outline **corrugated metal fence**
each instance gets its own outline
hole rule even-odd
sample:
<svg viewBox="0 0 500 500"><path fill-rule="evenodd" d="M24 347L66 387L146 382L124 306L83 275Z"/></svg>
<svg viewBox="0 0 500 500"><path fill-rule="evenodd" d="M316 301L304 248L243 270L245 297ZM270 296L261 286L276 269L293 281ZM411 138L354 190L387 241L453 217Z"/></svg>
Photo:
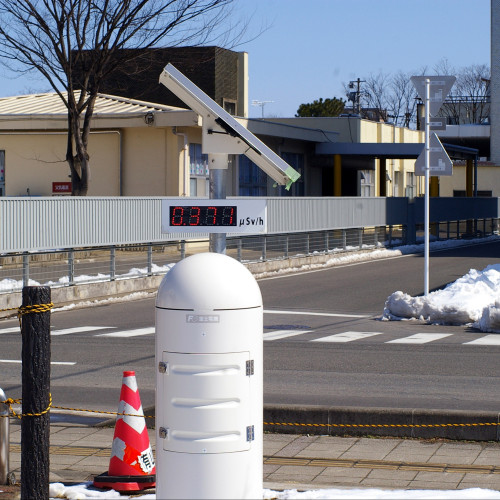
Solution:
<svg viewBox="0 0 500 500"><path fill-rule="evenodd" d="M0 253L41 251L51 249L74 248L161 242L205 237L209 235L179 233L161 234L161 204L164 199L186 202L187 198L135 197L98 198L94 197L43 197L39 198L0 198ZM400 225L406 226L410 243L416 225L423 222L423 199L409 200L405 198L268 198L268 234L290 233L353 228ZM499 217L499 198L436 198L431 200L431 222ZM189 198L189 203L195 203L197 199Z"/></svg>

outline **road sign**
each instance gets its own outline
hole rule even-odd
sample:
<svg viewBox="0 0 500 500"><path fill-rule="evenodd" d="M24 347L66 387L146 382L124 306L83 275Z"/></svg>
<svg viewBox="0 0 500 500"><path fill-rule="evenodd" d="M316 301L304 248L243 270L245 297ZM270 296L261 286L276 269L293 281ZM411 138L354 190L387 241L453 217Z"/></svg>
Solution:
<svg viewBox="0 0 500 500"><path fill-rule="evenodd" d="M425 102L425 83L428 78L430 85L430 95L429 112L431 116L436 115L456 80L455 76L412 76L411 80L420 98Z"/></svg>
<svg viewBox="0 0 500 500"><path fill-rule="evenodd" d="M435 131L446 130L446 117L431 117L429 121L429 127L431 131ZM421 119L423 129L425 126L425 117Z"/></svg>
<svg viewBox="0 0 500 500"><path fill-rule="evenodd" d="M430 146L429 150L430 154L429 165L429 172L431 176L435 176L452 175L453 171L453 164L436 134L432 133L430 137ZM425 146L415 163L415 175L421 176L425 175Z"/></svg>

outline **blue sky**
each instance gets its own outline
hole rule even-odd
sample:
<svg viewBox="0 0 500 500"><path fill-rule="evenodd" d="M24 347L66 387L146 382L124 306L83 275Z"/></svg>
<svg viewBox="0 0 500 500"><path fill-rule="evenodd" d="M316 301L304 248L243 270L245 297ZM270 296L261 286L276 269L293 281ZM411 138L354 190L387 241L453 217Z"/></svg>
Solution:
<svg viewBox="0 0 500 500"><path fill-rule="evenodd" d="M477 64L490 64L490 0L237 0L239 9L251 18L250 29L257 33L261 25L269 25L268 29L256 39L236 48L249 53L249 100L275 101L264 106L265 116L293 117L300 104L320 98L343 97L343 83L381 73L412 72L428 67L427 74L435 74L431 69L444 58L454 67L459 68ZM250 106L250 117L260 117L262 110L259 106Z"/></svg>
<svg viewBox="0 0 500 500"><path fill-rule="evenodd" d="M249 52L249 100L271 101L264 106L264 116L293 117L300 104L324 97L343 97L343 83L380 73L391 74L399 71L418 72L425 67L429 68L428 74L433 74L432 67L446 58L453 67L461 68L475 64L490 64L490 0L235 0L234 15L249 20L247 39L260 32L263 25L268 27L256 39L238 46L235 50ZM0 66L0 96L51 90L43 80L7 78ZM261 117L261 107L249 105L250 117Z"/></svg>

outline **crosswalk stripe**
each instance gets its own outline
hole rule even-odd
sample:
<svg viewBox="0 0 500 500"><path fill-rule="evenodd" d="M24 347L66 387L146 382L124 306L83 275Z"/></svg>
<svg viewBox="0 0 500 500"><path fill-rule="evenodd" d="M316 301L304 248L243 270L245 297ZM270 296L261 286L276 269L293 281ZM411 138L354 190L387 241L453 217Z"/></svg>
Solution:
<svg viewBox="0 0 500 500"><path fill-rule="evenodd" d="M55 330L51 331L51 336L60 336L81 333L88 333L98 337L127 338L139 336L150 335L155 333L155 326L141 328L130 330L117 330L117 327L109 326L81 326L77 327ZM313 339L305 338L305 340L315 342L345 343L364 339L383 334L380 332L362 332L348 331ZM453 333L442 334L438 333L418 333L413 335L383 342L389 344L424 344L429 343L454 335ZM314 330L299 330L292 329L288 330L280 330L265 332L263 335L265 341L271 341L278 340L314 332ZM495 346L500 346L500 334L489 334L470 341L461 342L462 345ZM312 313L292 311L264 311L265 313L274 314L288 314L328 316L337 316L336 314L326 313ZM0 329L0 334L19 333L21 328L17 326ZM100 330L116 330L111 332L94 334ZM14 363L17 361L7 360L0 360L0 363ZM54 364L74 364L71 362L66 363L64 362L59 363L55 362Z"/></svg>
<svg viewBox="0 0 500 500"><path fill-rule="evenodd" d="M267 310L263 310L264 314L287 315L315 316L332 317L360 318L365 318L370 317L367 315L346 314L338 313L327 313L319 312L299 311L295 311Z"/></svg>
<svg viewBox="0 0 500 500"><path fill-rule="evenodd" d="M422 344L435 341L452 335L452 334L425 333L418 333L407 337L392 340L385 343L413 344Z"/></svg>
<svg viewBox="0 0 500 500"><path fill-rule="evenodd" d="M350 331L315 339L311 341L318 342L349 342L362 339L381 334L380 332L358 332Z"/></svg>
<svg viewBox="0 0 500 500"><path fill-rule="evenodd" d="M155 327L148 327L146 328L142 328L131 330L119 331L101 334L94 335L97 337L106 337L125 338L138 336L154 334L155 332Z"/></svg>
<svg viewBox="0 0 500 500"><path fill-rule="evenodd" d="M500 345L500 335L496 334L492 334L473 340L474 341L465 342L464 345Z"/></svg>
<svg viewBox="0 0 500 500"><path fill-rule="evenodd" d="M58 330L51 331L51 336L58 336L72 334L74 333L91 332L98 330L115 328L116 327L100 326L82 326L80 327L76 327Z"/></svg>
<svg viewBox="0 0 500 500"><path fill-rule="evenodd" d="M298 335L306 333L311 333L313 330L275 330L277 331L263 333L264 341L269 341L281 339Z"/></svg>
<svg viewBox="0 0 500 500"><path fill-rule="evenodd" d="M20 328L18 325L17 327L13 327L9 328L0 329L0 334L15 333L20 333Z"/></svg>
<svg viewBox="0 0 500 500"><path fill-rule="evenodd" d="M49 364L54 365L62 365L71 366L76 365L76 362L59 362L53 361ZM0 363L6 363L17 364L21 364L22 362L22 360L16 360L0 359Z"/></svg>

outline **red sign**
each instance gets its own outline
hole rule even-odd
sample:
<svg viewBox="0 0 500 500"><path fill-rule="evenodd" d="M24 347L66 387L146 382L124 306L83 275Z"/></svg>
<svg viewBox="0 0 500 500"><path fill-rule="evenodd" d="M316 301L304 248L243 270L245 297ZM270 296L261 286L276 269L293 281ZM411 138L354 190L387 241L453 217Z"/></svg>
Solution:
<svg viewBox="0 0 500 500"><path fill-rule="evenodd" d="M70 182L53 182L52 185L52 190L53 194L71 194L72 190L72 183Z"/></svg>

